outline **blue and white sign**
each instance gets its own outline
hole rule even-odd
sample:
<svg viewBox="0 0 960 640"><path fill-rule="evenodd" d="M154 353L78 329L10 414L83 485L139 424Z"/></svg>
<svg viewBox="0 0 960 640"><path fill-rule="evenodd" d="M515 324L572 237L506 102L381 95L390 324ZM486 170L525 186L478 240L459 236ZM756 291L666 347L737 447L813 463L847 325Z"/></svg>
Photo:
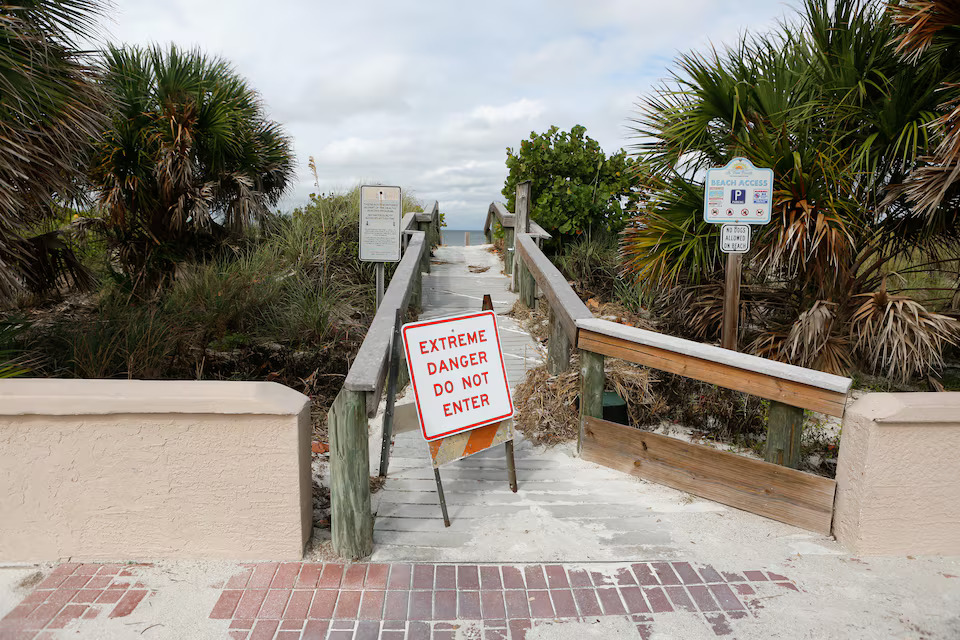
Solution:
<svg viewBox="0 0 960 640"><path fill-rule="evenodd" d="M705 186L704 219L707 223L727 224L767 224L771 218L771 193L773 186L773 170L764 168L757 168L747 159L738 157L731 160L725 167L708 169Z"/></svg>

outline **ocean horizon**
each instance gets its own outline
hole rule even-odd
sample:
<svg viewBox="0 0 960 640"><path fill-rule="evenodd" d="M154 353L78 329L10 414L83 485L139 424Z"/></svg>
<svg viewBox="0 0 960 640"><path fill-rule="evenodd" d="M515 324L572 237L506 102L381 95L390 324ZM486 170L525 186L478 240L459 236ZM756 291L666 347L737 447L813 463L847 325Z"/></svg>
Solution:
<svg viewBox="0 0 960 640"><path fill-rule="evenodd" d="M442 244L449 246L466 246L465 239L465 234L469 234L469 245L480 245L486 242L482 229L476 230L469 229L465 230L449 229L441 229L441 238Z"/></svg>

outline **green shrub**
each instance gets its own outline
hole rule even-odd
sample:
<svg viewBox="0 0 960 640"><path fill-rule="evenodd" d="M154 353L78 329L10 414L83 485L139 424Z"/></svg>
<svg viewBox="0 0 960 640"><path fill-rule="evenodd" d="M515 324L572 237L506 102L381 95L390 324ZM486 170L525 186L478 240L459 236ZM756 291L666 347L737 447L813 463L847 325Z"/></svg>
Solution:
<svg viewBox="0 0 960 640"><path fill-rule="evenodd" d="M152 379L170 377L172 359L179 346L177 334L169 321L155 308L125 305L116 297L100 305L96 313L80 322L75 318L62 318L57 320L40 334L35 336L32 350L40 356L43 370L49 375L64 377L91 378L114 378L119 377Z"/></svg>
<svg viewBox="0 0 960 640"><path fill-rule="evenodd" d="M553 257L554 263L565 275L568 279L572 280L580 295L585 298L599 298L604 301L610 301L615 291L619 266L617 241L616 236L609 234L588 234L580 235L576 240L566 243Z"/></svg>
<svg viewBox="0 0 960 640"><path fill-rule="evenodd" d="M284 275L277 272L272 257L261 252L254 252L231 259L223 258L204 264L194 264L182 269L176 280L165 294L163 305L165 314L176 320L179 326L197 329L204 345L209 341L221 339L229 332L240 333L256 333L267 309L278 303L281 297Z"/></svg>

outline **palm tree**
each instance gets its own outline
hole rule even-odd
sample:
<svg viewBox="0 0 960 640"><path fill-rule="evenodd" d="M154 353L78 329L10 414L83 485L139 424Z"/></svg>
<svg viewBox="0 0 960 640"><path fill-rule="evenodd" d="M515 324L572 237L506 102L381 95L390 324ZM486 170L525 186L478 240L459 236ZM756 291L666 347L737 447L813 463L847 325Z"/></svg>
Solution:
<svg viewBox="0 0 960 640"><path fill-rule="evenodd" d="M278 124L267 119L258 94L221 58L205 56L201 51L151 47L109 47L102 62L103 83L121 102L98 149L91 174L117 256L128 272L144 284L172 271L175 262L198 252L204 242L237 230L278 202L294 172L290 142Z"/></svg>
<svg viewBox="0 0 960 640"><path fill-rule="evenodd" d="M958 248L957 225L930 226L922 213L900 201L887 203L889 190L921 165L941 97L937 87L956 64L946 57L906 65L890 44L900 31L881 6L865 0L806 0L799 23L783 23L773 35L744 37L735 49L680 56L672 79L644 101L633 127L640 140L635 147L646 182L655 185L651 199L622 237L623 266L671 313L679 328L702 340L719 334L723 295L717 226L702 222L702 171L739 155L775 172L772 223L755 229L743 295L748 351L834 372L847 372L855 362L868 369L902 378L926 372L940 362L944 345L956 339L958 324L887 288L893 264L920 246Z"/></svg>
<svg viewBox="0 0 960 640"><path fill-rule="evenodd" d="M97 0L20 0L16 2L0 2L0 307L7 305L23 285L41 288L60 278L65 261L70 263L71 255L55 231L29 240L25 238L61 207L82 195L85 187L84 173L92 146L91 142L102 130L107 100L94 80L94 73L75 43L77 38L95 36L95 22L101 6ZM82 269L74 272L82 279Z"/></svg>
<svg viewBox="0 0 960 640"><path fill-rule="evenodd" d="M894 191L895 195L903 195L916 209L932 218L939 212L953 211L952 222L956 223L956 212L960 205L960 73L955 62L951 74L939 87L941 102L938 109L940 116L930 124L932 135L939 141L932 153L921 158L926 164L913 171L902 187ZM910 0L893 4L889 8L894 21L904 28L896 39L896 49L909 62L920 64L947 54L955 61L960 54L960 3L955 0Z"/></svg>

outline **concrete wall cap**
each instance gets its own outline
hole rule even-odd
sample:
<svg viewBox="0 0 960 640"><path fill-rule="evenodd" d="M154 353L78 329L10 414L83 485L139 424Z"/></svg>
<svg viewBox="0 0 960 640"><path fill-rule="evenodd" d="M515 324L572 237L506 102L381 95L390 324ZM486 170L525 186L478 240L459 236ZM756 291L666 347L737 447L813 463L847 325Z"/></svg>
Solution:
<svg viewBox="0 0 960 640"><path fill-rule="evenodd" d="M274 382L151 380L82 380L17 378L0 381L0 416L45 415L170 414L297 415L309 404L308 397L290 388Z"/></svg>
<svg viewBox="0 0 960 640"><path fill-rule="evenodd" d="M869 393L859 399L848 408L848 412L865 417L879 424L889 425L898 424L939 424L955 426L960 420L960 392L907 392L905 393Z"/></svg>

